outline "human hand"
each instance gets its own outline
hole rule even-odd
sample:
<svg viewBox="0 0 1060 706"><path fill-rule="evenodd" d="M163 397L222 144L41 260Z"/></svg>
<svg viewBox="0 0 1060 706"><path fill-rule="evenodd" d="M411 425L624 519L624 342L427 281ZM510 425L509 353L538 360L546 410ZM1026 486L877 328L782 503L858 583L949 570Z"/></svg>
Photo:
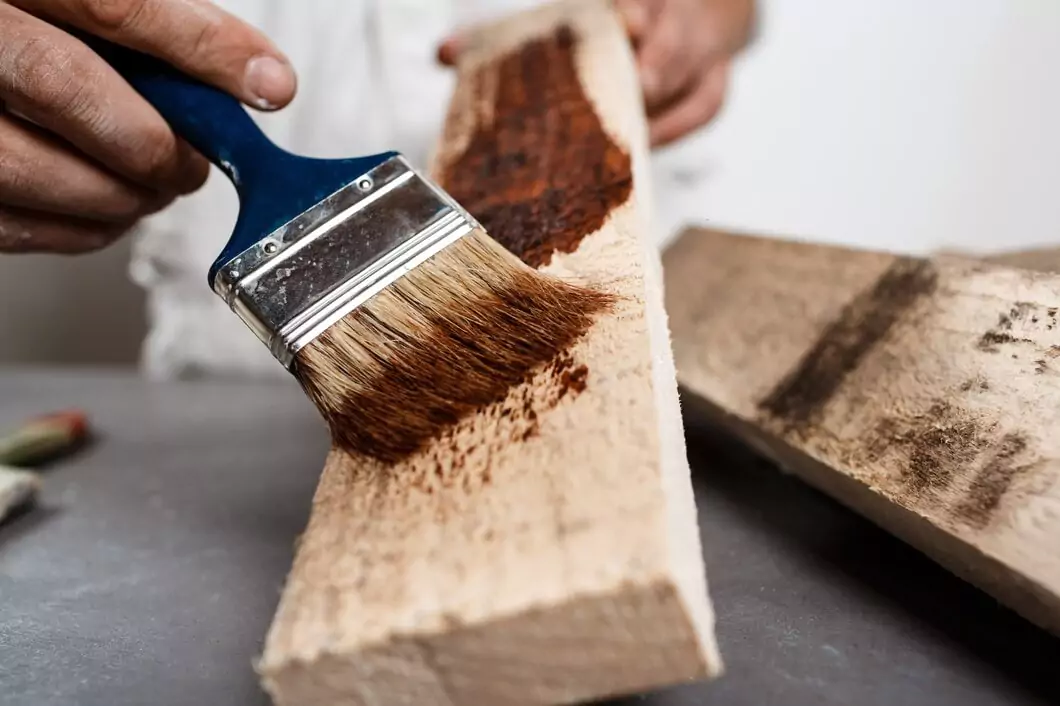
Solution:
<svg viewBox="0 0 1060 706"><path fill-rule="evenodd" d="M0 252L85 252L104 247L130 228L138 219L199 188L208 176L208 162L174 134L161 116L91 49L61 27L72 27L158 57L260 109L274 109L289 103L295 91L295 76L285 57L259 32L205 0L0 0Z"/></svg>
<svg viewBox="0 0 1060 706"><path fill-rule="evenodd" d="M729 78L731 57L748 41L753 20L754 0L616 0L616 6L625 23L635 50L652 146L660 146L670 143L707 124L718 114L723 103Z"/></svg>
<svg viewBox="0 0 1060 706"><path fill-rule="evenodd" d="M636 53L652 146L661 146L674 141L711 121L721 108L726 90L731 58L748 40L753 22L754 0L616 0L615 5L623 20ZM445 65L455 65L462 49L463 40L458 33L445 40L438 50L439 61Z"/></svg>

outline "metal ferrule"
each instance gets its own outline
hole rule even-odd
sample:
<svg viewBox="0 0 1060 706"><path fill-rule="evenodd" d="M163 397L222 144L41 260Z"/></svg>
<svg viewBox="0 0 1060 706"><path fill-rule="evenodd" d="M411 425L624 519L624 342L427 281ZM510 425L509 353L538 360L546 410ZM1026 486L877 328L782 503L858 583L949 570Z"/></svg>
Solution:
<svg viewBox="0 0 1060 706"><path fill-rule="evenodd" d="M282 364L289 369L298 351L352 310L450 244L475 229L477 222L432 181L415 171L403 157L393 157L264 238L225 264L215 279L214 290L273 353Z"/></svg>

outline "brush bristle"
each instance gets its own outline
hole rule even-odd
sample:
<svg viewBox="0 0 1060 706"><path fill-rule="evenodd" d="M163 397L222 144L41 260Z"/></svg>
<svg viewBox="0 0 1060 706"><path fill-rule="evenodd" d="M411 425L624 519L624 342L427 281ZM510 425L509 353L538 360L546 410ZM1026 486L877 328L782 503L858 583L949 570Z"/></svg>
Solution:
<svg viewBox="0 0 1060 706"><path fill-rule="evenodd" d="M479 229L437 254L332 326L297 354L293 372L330 427L335 444L349 451L392 463L419 451L432 439L474 411L499 400L539 366L549 362L587 331L597 314L610 307L614 298L606 293L573 285L531 269Z"/></svg>

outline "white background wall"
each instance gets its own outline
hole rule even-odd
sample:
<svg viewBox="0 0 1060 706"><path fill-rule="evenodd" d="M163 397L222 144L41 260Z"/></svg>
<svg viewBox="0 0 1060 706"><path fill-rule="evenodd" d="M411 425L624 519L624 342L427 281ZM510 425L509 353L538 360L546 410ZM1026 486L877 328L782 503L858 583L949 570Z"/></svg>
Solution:
<svg viewBox="0 0 1060 706"><path fill-rule="evenodd" d="M713 129L701 137L707 158L699 166L705 173L699 215L721 225L880 248L922 252L947 245L986 250L1060 242L1060 1L1040 0L765 0L761 40L740 63L728 106Z"/></svg>
<svg viewBox="0 0 1060 706"><path fill-rule="evenodd" d="M1060 242L1060 1L1043 0L763 0L761 41L740 62L728 105L718 122L685 154L668 154L665 159L683 162L684 177L700 184L686 206L695 219L721 226L886 249L919 252L954 246L985 251ZM143 329L141 300L123 272L128 250L121 248L84 260L0 257L0 360L128 361L134 358Z"/></svg>

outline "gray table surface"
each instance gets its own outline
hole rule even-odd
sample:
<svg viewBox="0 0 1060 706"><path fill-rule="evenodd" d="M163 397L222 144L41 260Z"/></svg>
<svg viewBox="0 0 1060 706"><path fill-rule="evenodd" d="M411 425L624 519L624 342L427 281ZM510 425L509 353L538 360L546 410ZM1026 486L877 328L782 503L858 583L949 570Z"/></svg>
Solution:
<svg viewBox="0 0 1060 706"><path fill-rule="evenodd" d="M40 505L0 527L0 704L22 706L265 705L251 667L270 621L328 444L313 410L293 383L151 383L127 373L83 370L40 371L0 370L0 428L10 428L29 415L75 405L89 410L99 440L78 455L48 468ZM686 685L611 703L656 706L724 705L1060 704L1060 641L1031 626L898 541L821 495L688 419L688 436L710 584L728 674L711 684Z"/></svg>

